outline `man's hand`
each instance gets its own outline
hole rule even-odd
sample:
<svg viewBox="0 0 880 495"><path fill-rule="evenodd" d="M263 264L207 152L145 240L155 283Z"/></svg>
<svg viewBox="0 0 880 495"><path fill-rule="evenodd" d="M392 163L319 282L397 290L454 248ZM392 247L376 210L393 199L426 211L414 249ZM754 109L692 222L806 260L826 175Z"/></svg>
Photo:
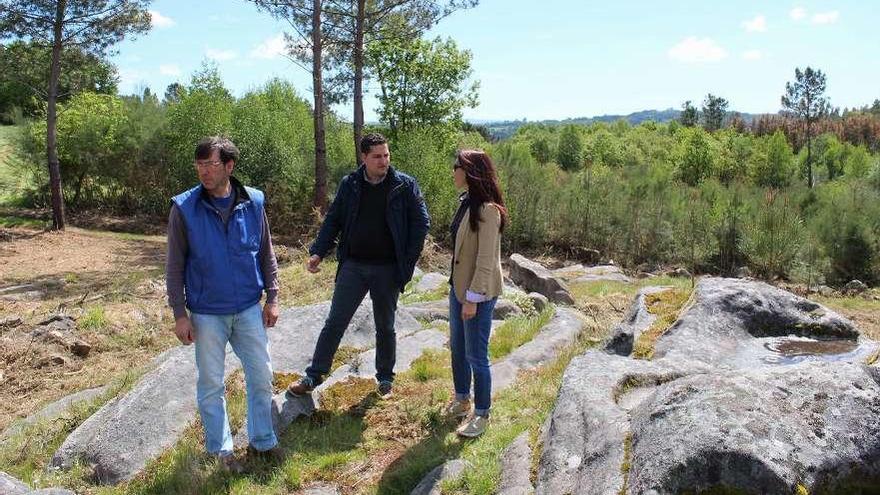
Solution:
<svg viewBox="0 0 880 495"><path fill-rule="evenodd" d="M266 303L264 306L262 314L263 324L265 328L269 328L274 327L276 323L279 316L279 308L277 303L270 304Z"/></svg>
<svg viewBox="0 0 880 495"><path fill-rule="evenodd" d="M175 326L174 330L177 337L183 345L189 345L193 343L196 337L194 329L188 316L181 316L175 320Z"/></svg>
<svg viewBox="0 0 880 495"><path fill-rule="evenodd" d="M317 273L321 270L319 266L322 260L321 256L316 255L312 255L308 260L306 264L307 270L311 273Z"/></svg>
<svg viewBox="0 0 880 495"><path fill-rule="evenodd" d="M477 308L477 304L472 302L466 302L462 304L462 309L461 316L463 320L469 320L473 318L476 314Z"/></svg>

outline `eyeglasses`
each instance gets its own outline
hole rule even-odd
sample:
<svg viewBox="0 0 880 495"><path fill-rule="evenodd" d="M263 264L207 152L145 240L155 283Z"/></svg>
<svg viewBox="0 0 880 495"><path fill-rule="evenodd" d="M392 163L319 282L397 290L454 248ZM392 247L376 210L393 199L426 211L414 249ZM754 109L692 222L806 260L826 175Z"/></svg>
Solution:
<svg viewBox="0 0 880 495"><path fill-rule="evenodd" d="M209 167L217 169L223 162L219 160L195 160L194 163L194 167L199 168L207 168Z"/></svg>
<svg viewBox="0 0 880 495"><path fill-rule="evenodd" d="M453 165L453 170L457 170L458 169L463 168L463 167L457 160Z"/></svg>

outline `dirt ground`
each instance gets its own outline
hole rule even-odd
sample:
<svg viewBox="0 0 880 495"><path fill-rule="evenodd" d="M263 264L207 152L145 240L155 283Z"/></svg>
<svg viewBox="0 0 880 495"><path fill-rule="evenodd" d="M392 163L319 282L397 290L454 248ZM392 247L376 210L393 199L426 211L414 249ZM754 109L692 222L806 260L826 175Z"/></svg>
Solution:
<svg viewBox="0 0 880 495"><path fill-rule="evenodd" d="M101 385L137 370L162 350L174 344L170 313L164 306L164 237L96 232L72 228L60 233L24 228L0 228L0 430L15 419L32 413L40 406L78 390ZM84 359L59 344L32 337L35 326L55 315L68 315L78 320L76 334L93 347Z"/></svg>

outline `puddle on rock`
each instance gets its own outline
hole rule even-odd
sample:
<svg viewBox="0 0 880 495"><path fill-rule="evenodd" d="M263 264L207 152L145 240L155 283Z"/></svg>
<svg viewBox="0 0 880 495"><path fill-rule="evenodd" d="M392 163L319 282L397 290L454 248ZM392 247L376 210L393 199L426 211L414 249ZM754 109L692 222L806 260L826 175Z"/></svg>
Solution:
<svg viewBox="0 0 880 495"><path fill-rule="evenodd" d="M772 353L762 359L770 364L794 364L809 359L816 359L830 361L849 360L857 351L859 346L857 341L840 339L830 340L817 340L803 337L788 336L782 337L764 338L763 347Z"/></svg>

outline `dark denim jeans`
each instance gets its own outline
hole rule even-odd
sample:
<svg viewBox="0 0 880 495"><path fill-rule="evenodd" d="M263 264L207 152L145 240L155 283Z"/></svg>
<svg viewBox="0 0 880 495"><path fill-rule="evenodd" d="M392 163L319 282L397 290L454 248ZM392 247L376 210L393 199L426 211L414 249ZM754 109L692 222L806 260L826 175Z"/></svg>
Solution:
<svg viewBox="0 0 880 495"><path fill-rule="evenodd" d="M393 264L373 265L346 260L339 269L332 299L330 311L318 339L311 364L306 370L306 374L317 386L330 371L332 362L341 340L354 314L368 292L371 296L376 332L376 380L381 381L393 381L394 377L393 369L396 361L396 335L394 327L399 292L399 287L395 279L395 268Z"/></svg>
<svg viewBox="0 0 880 495"><path fill-rule="evenodd" d="M451 289L450 294L450 313L449 317L450 331L450 347L454 387L457 400L470 399L471 378L473 377L474 399L474 411L477 415L488 416L491 403L491 376L488 349L493 311L498 297L477 304L477 311L474 317L466 321L461 318L462 306Z"/></svg>

